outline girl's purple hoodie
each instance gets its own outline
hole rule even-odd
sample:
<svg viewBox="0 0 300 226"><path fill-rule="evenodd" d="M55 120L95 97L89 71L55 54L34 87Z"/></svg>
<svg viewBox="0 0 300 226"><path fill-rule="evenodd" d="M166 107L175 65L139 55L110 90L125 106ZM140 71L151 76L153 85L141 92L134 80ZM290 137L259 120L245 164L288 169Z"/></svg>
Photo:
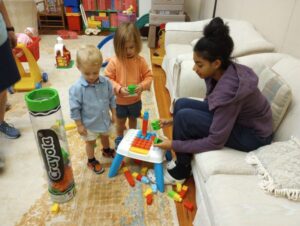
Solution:
<svg viewBox="0 0 300 226"><path fill-rule="evenodd" d="M207 94L206 99L208 100L209 110L214 112L213 116L213 120L209 130L209 135L203 138L190 140L172 140L172 148L177 152L196 153L219 149L223 148L228 139L231 132L235 124L238 124L249 128L253 128L257 135L261 137L269 137L272 133L272 115L270 106L266 98L262 95L257 86L258 84L258 77L249 67L235 63L232 63L224 73L214 87L213 79L209 78L205 79L207 90Z"/></svg>

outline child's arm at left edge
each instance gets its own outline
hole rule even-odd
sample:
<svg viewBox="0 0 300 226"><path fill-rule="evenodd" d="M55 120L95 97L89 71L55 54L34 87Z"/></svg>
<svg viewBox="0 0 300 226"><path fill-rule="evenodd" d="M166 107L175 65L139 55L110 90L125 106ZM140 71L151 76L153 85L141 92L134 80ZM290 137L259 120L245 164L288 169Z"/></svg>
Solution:
<svg viewBox="0 0 300 226"><path fill-rule="evenodd" d="M110 80L108 80L108 84L109 96L110 109L112 114L112 123L115 123L116 121L116 99L114 94L113 87Z"/></svg>
<svg viewBox="0 0 300 226"><path fill-rule="evenodd" d="M141 63L141 74L142 80L140 84L138 86L138 90L135 91L138 93L139 93L145 90L150 90L151 84L153 79L153 75L151 70L147 64L144 58L142 58Z"/></svg>

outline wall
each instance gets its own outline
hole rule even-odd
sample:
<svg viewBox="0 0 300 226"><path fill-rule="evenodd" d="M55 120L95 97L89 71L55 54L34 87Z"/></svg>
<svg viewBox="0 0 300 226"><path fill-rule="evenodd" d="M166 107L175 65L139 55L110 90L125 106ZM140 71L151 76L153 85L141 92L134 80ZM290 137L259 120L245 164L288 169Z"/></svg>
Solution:
<svg viewBox="0 0 300 226"><path fill-rule="evenodd" d="M15 31L18 33L23 32L26 27L35 27L37 32L37 13L35 3L33 0L4 0L4 3L8 12L12 24L15 28Z"/></svg>
<svg viewBox="0 0 300 226"><path fill-rule="evenodd" d="M140 0L138 1L139 11L139 17L143 16L145 14L149 13L149 12L151 8L151 0Z"/></svg>
<svg viewBox="0 0 300 226"><path fill-rule="evenodd" d="M217 5L216 16L227 18L245 20L251 22L264 37L276 46L276 51L288 53L296 57L300 58L300 0L223 0L219 0ZM214 1L210 0L201 0L201 6L199 19L204 19L212 17Z"/></svg>
<svg viewBox="0 0 300 226"><path fill-rule="evenodd" d="M190 17L191 21L195 21L199 19L201 4L201 0L185 0L184 5L184 10L187 14Z"/></svg>

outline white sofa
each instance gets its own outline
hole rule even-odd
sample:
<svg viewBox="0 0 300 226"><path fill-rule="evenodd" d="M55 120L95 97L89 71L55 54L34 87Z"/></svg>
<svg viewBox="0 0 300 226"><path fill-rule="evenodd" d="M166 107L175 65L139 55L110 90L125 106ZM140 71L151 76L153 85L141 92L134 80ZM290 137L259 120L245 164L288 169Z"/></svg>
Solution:
<svg viewBox="0 0 300 226"><path fill-rule="evenodd" d="M286 226L300 226L300 202L290 201L285 198L275 197L264 192L258 185L260 181L253 167L245 162L246 153L227 148L223 148L225 149L196 154L192 162L192 168L196 189L196 194L197 212L194 221L194 226ZM276 53L261 53L248 55L236 58L237 62L247 65L252 68L259 76L266 67L270 68L278 74L282 76L291 87L293 96L292 101L283 120L275 134L274 141L281 141L288 140L291 135L300 138L300 131L299 127L300 117L300 94L297 93L300 88L300 60L286 54ZM204 84L202 80L197 77L191 78L191 70L193 63L190 58L186 57L181 59L180 68L180 72L177 76L179 82L175 84L176 90L174 93L179 97L187 96L194 97L203 97L205 92ZM179 51L179 46L174 45L172 46L166 46L167 53L173 51ZM186 37L190 40L196 37L184 36L181 33L180 38ZM167 59L165 59L165 64L168 64ZM166 35L168 38L168 29ZM191 47L189 51L193 51ZM188 52L185 54L192 54Z"/></svg>

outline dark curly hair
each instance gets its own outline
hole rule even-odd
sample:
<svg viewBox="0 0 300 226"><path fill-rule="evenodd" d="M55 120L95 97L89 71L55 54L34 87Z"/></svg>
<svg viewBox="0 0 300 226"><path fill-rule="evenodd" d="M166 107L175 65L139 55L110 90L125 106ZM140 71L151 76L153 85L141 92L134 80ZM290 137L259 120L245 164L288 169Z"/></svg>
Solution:
<svg viewBox="0 0 300 226"><path fill-rule="evenodd" d="M199 54L201 57L210 62L212 62L218 59L221 61L221 68L225 70L230 65L231 61L231 54L234 48L234 44L232 39L229 34L229 28L220 17L216 17L210 21L210 23L205 26L204 31L204 36L198 41L194 47L194 52Z"/></svg>

